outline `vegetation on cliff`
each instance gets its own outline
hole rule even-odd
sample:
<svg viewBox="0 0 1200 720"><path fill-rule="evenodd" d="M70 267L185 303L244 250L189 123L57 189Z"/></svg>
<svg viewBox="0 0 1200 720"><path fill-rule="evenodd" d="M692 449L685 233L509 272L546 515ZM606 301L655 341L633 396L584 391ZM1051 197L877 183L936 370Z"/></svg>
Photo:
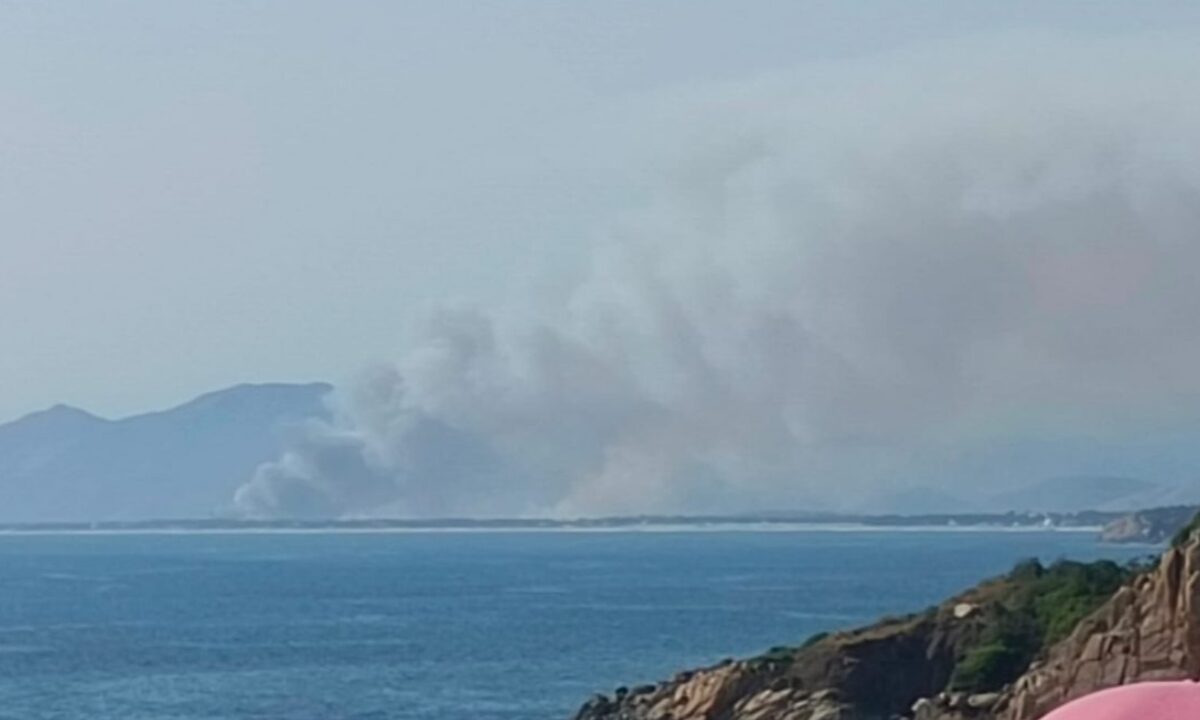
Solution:
<svg viewBox="0 0 1200 720"><path fill-rule="evenodd" d="M1108 600L1118 588L1143 568L1137 565L1122 566L1109 560L1088 563L1060 560L1046 567L1035 558L1018 563L1008 575L988 581L946 606L903 617L882 619L877 625L858 631L817 635L796 647L778 646L748 662L772 665L805 664L809 656L856 641L895 634L897 630L913 631L925 623L933 626L943 645L951 649L950 673L940 689L977 693L996 691L1019 676L1044 649L1066 637L1077 624Z"/></svg>
<svg viewBox="0 0 1200 720"><path fill-rule="evenodd" d="M1060 561L1047 566L1033 560L1022 562L1004 576L983 583L925 611L904 617L885 619L865 628L816 635L797 647L776 647L758 657L682 673L667 681L619 691L614 698L599 694L581 708L576 720L878 720L885 717L918 720L1035 720L1066 700L1112 685L1148 680L1200 678L1200 629L1193 610L1200 602L1200 521L1197 517L1160 559L1122 566L1110 561L1087 563Z"/></svg>
<svg viewBox="0 0 1200 720"><path fill-rule="evenodd" d="M1046 568L1035 559L1019 563L1008 576L997 583L978 643L969 649L955 666L949 685L952 690L983 692L997 690L1018 677L1045 648L1066 637L1077 624L1111 597L1132 575L1135 568L1120 566L1110 561L1087 563L1059 561Z"/></svg>
<svg viewBox="0 0 1200 720"><path fill-rule="evenodd" d="M948 694L977 698L991 697L1027 672L1032 664L1144 569L1137 565L1122 566L1107 560L1093 563L1061 561L1046 566L1034 559L1020 563L1006 575L983 583L935 607L908 616L884 619L865 628L816 635L797 646L777 646L760 656L699 671L684 673L669 681L619 693L613 698L598 695L579 712L579 720L664 720L668 718L730 718L736 720L824 717L866 718L907 717L916 700Z"/></svg>

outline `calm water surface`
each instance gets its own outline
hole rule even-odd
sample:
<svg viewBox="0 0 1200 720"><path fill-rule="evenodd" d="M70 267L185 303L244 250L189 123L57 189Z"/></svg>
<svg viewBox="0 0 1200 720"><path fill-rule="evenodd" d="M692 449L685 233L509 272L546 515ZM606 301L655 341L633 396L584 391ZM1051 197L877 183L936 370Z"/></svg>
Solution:
<svg viewBox="0 0 1200 720"><path fill-rule="evenodd" d="M16 720L170 720L260 718L295 720L565 720L594 691L659 679L686 667L801 641L814 632L868 622L881 615L917 610L1029 556L1127 559L1151 549L1100 546L1086 533L796 532L305 534L0 536L0 718Z"/></svg>

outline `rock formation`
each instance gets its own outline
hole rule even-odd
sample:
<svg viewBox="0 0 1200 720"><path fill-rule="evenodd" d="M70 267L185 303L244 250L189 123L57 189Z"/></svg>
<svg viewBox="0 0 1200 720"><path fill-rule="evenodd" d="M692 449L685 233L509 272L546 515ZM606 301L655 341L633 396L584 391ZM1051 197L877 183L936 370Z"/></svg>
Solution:
<svg viewBox="0 0 1200 720"><path fill-rule="evenodd" d="M1193 506L1175 506L1142 510L1122 516L1105 524L1101 534L1101 539L1106 542L1123 543L1160 543L1170 540L1196 517L1198 509Z"/></svg>
<svg viewBox="0 0 1200 720"><path fill-rule="evenodd" d="M971 648L977 647L995 618L1008 585L1004 579L990 581L923 613L857 630L817 638L801 649L774 651L763 656L678 675L672 680L617 693L614 697L596 696L579 711L576 720L945 720L1036 720L1067 701L1105 687L1146 680L1200 678L1200 537L1194 535L1166 552L1156 567L1134 576L1097 610L1084 618L1066 638L1043 650L1018 678L992 692L950 692L954 670Z"/></svg>

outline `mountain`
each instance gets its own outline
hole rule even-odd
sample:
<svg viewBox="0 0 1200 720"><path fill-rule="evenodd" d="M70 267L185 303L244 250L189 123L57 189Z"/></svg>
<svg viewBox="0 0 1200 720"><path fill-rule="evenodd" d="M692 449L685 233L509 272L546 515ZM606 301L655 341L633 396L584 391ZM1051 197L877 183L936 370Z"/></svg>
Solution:
<svg viewBox="0 0 1200 720"><path fill-rule="evenodd" d="M1018 489L995 494L988 499L986 505L996 511L1071 512L1086 510L1098 510L1122 512L1136 510L1147 507L1158 507L1175 504L1188 504L1200 499L1200 493L1195 490L1188 492L1181 488L1121 476L1072 476L1046 479Z"/></svg>
<svg viewBox="0 0 1200 720"><path fill-rule="evenodd" d="M869 505L871 510L886 514L912 515L933 514L960 514L989 511L989 507L944 490L931 487L916 487L884 494Z"/></svg>
<svg viewBox="0 0 1200 720"><path fill-rule="evenodd" d="M0 522L82 521L210 517L225 510L236 488L247 479L257 466L278 456L284 431L307 418L328 415L322 400L331 388L327 384L244 384L207 394L172 409L110 421L74 407L59 405L0 426Z"/></svg>

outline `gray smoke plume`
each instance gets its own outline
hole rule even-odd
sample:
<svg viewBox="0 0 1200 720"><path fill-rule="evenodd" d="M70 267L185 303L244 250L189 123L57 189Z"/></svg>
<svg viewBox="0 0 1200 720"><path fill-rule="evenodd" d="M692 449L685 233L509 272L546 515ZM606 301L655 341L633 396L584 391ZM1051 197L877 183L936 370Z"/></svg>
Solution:
<svg viewBox="0 0 1200 720"><path fill-rule="evenodd" d="M661 146L648 162L665 168L646 207L610 228L588 278L538 320L459 306L436 311L410 353L335 395L336 421L309 425L278 462L265 465L237 494L236 507L253 516L580 514L854 505L895 487L1010 481L1013 474L1089 472L1093 447L1195 422L1200 414L1200 78L1194 44L1161 38L1103 43L1012 37L923 53L819 68L674 96L647 113L647 134ZM1061 440L1062 452L1020 452L1030 438Z"/></svg>

